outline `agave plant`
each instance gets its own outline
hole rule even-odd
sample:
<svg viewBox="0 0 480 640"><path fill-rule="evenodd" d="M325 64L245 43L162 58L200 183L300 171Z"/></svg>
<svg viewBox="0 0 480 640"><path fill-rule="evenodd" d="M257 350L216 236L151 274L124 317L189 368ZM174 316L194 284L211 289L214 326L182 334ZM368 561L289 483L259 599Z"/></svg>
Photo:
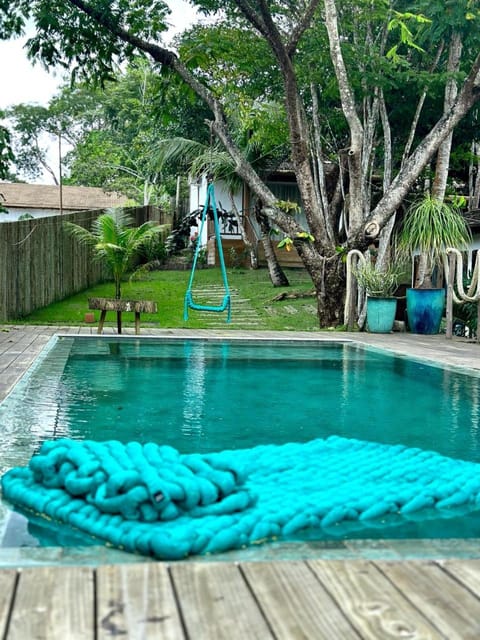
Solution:
<svg viewBox="0 0 480 640"><path fill-rule="evenodd" d="M133 220L123 209L109 209L94 221L90 230L73 223L65 223L66 229L83 244L90 246L94 249L97 258L105 263L112 275L115 285L115 299L121 299L121 285L123 277L132 267L133 261L143 246L156 234L165 230L167 225L159 225L153 222L147 222L138 227L131 227Z"/></svg>
<svg viewBox="0 0 480 640"><path fill-rule="evenodd" d="M443 256L447 247L462 249L466 248L471 240L471 234L467 223L457 208L443 201L433 198L430 194L426 194L421 200L413 204L406 213L398 238L397 247L398 255L400 259L410 258L417 252L424 256L425 267L422 288L432 288L432 274L435 267L442 264Z"/></svg>

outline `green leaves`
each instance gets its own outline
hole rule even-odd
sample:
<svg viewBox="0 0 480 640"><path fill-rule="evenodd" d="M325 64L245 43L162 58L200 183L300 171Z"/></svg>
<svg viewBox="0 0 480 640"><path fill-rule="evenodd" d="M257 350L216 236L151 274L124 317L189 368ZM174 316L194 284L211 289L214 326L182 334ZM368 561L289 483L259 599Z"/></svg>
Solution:
<svg viewBox="0 0 480 640"><path fill-rule="evenodd" d="M281 240L277 245L278 248L285 248L287 252L291 251L293 247L293 240L289 237L287 236Z"/></svg>
<svg viewBox="0 0 480 640"><path fill-rule="evenodd" d="M421 14L416 14L409 12L402 13L394 11L394 17L389 21L387 29L390 32L398 31L400 42L394 45L386 52L386 58L396 63L400 62L401 58L399 51L400 44L423 53L424 49L417 44L416 37L417 37L407 25L408 21L418 25L426 25L431 23L430 19Z"/></svg>
<svg viewBox="0 0 480 640"><path fill-rule="evenodd" d="M11 142L10 133L6 127L0 125L0 178L4 179L4 178L8 177L10 168L10 163L14 160L14 156L11 147ZM0 202L0 211L6 211L3 207Z"/></svg>
<svg viewBox="0 0 480 640"><path fill-rule="evenodd" d="M106 213L99 216L92 225L91 231L72 223L64 223L67 229L80 243L88 245L94 249L97 259L103 260L111 272L115 283L115 298L121 298L121 282L123 277L131 267L133 260L137 255L142 247L151 239L153 235L164 230L164 227L148 222L138 227L131 227L132 218L121 209L111 209Z"/></svg>
<svg viewBox="0 0 480 640"><path fill-rule="evenodd" d="M304 232L298 232L293 240L290 236L284 237L277 245L278 248L285 248L288 253L292 250L295 243L300 241L314 242L315 239L313 235L306 231Z"/></svg>
<svg viewBox="0 0 480 640"><path fill-rule="evenodd" d="M301 209L298 203L296 202L289 201L277 200L275 204L277 207L286 213L291 215L300 213Z"/></svg>
<svg viewBox="0 0 480 640"><path fill-rule="evenodd" d="M371 297L391 297L398 287L399 278L402 272L398 267L392 265L382 271L377 269L375 265L369 260L368 260L352 271L358 283L366 292Z"/></svg>
<svg viewBox="0 0 480 640"><path fill-rule="evenodd" d="M445 202L432 198L430 194L426 194L421 200L413 204L406 213L398 238L398 247L399 257L404 259L411 256L417 251L427 256L430 270L436 264L441 264L446 248L451 247L459 249L466 248L471 240L470 230L464 218L457 209Z"/></svg>

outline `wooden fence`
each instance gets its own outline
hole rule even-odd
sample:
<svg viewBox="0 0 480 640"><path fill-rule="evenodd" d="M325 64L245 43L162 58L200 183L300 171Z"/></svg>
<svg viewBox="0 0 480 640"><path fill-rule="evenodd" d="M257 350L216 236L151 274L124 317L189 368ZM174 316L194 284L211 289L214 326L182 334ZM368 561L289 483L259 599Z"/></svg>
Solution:
<svg viewBox="0 0 480 640"><path fill-rule="evenodd" d="M0 322L13 320L27 315L33 311L78 292L106 279L105 268L97 261L93 260L91 250L87 247L81 245L64 227L64 222L74 222L88 228L102 211L83 211L55 216L19 221L0 223ZM138 225L151 218L161 223L166 222L162 213L155 207L136 207L127 209Z"/></svg>

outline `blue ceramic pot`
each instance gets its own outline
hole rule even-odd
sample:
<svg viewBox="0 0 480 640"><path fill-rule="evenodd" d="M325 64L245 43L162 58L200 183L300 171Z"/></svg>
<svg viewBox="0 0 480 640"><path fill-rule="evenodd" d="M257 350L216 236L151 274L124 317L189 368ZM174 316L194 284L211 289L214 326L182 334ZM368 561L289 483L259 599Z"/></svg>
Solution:
<svg viewBox="0 0 480 640"><path fill-rule="evenodd" d="M409 328L412 333L423 334L438 334L445 306L445 289L407 289L406 293L407 303L407 313Z"/></svg>
<svg viewBox="0 0 480 640"><path fill-rule="evenodd" d="M392 331L395 318L397 303L396 298L383 298L367 297L367 327L369 332L378 333L388 333Z"/></svg>

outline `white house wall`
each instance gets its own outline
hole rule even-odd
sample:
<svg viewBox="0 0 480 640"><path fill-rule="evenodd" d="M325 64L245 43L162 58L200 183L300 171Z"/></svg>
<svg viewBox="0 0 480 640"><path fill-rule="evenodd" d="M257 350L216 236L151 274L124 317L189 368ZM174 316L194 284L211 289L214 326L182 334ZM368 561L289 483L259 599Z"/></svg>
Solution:
<svg viewBox="0 0 480 640"><path fill-rule="evenodd" d="M199 209L203 210L207 196L207 188L208 184L205 178L203 181L190 183L190 213ZM222 208L228 211L232 209L231 199L226 186L222 181L214 182L215 200L218 208ZM242 191L240 188L234 196L234 202L237 209L241 214L243 205L242 196ZM205 224L202 232L202 236L200 240L201 245L206 245L208 240L207 233L207 225ZM228 234L228 238L241 238L241 234ZM198 228L192 227L192 233L196 232Z"/></svg>
<svg viewBox="0 0 480 640"><path fill-rule="evenodd" d="M0 223L5 222L13 222L18 220L21 216L26 214L30 215L34 218L41 218L55 216L59 215L59 209L52 210L42 209L29 209L9 207L7 213L0 212Z"/></svg>
<svg viewBox="0 0 480 640"><path fill-rule="evenodd" d="M472 240L468 254L467 273L471 275L473 271L475 264L475 257L474 252L476 252L476 260L480 259L480 234L474 232Z"/></svg>

